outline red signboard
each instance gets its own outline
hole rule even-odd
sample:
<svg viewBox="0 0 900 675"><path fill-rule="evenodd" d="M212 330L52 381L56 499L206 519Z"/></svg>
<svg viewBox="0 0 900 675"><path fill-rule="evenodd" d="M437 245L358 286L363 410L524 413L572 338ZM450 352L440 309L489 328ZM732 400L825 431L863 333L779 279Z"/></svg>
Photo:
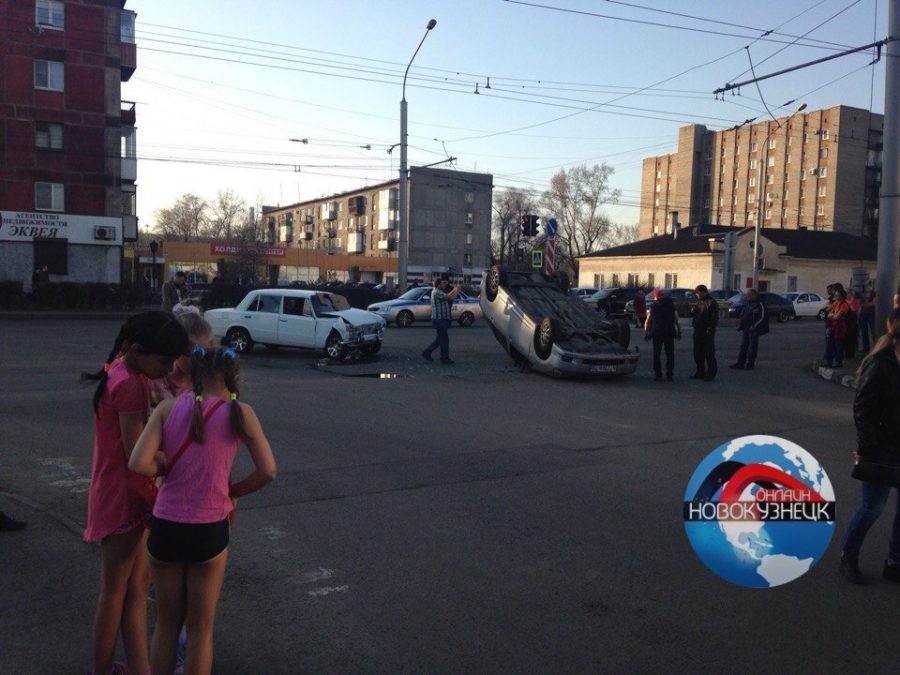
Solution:
<svg viewBox="0 0 900 675"><path fill-rule="evenodd" d="M237 244L222 242L212 242L210 246L210 253L213 255L232 256L243 255L255 255L267 257L284 257L286 254L286 249L282 247L261 246Z"/></svg>

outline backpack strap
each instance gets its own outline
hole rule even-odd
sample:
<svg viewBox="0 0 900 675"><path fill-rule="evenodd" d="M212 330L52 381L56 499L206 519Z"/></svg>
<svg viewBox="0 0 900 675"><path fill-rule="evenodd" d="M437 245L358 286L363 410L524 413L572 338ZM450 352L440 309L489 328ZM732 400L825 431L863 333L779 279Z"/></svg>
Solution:
<svg viewBox="0 0 900 675"><path fill-rule="evenodd" d="M191 444L194 442L190 434L190 429L187 436L182 444L170 461L167 463L166 472L168 474ZM203 416L204 425L212 416L226 401L219 399L214 402Z"/></svg>

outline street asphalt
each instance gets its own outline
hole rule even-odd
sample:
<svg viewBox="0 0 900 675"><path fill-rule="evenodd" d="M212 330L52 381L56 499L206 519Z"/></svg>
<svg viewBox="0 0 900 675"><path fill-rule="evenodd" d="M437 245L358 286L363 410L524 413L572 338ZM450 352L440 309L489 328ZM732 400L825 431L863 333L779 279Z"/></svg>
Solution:
<svg viewBox="0 0 900 675"><path fill-rule="evenodd" d="M871 586L853 587L838 577L839 539L858 500L858 485L849 476L854 437L851 410L853 391L824 380L809 368L822 349L822 323L806 320L772 326L753 372L731 371L740 335L725 326L718 335L720 376L716 382L690 381L690 330L678 346L675 382L655 383L646 352L635 375L608 381L558 381L514 368L483 322L450 331L454 366L426 363L418 354L434 335L428 327L389 328L380 357L368 362L322 366L319 354L258 349L242 359L242 398L256 408L276 454L280 473L273 485L240 501L216 627L215 674L322 673L897 673L900 589L876 575L886 550L890 518L885 515L871 530L860 564L874 578ZM96 369L110 349L118 324L109 320L0 321L0 510L30 522L26 531L0 534L0 673L86 673L89 669L91 623L99 568L98 548L81 542L92 447L91 389L77 384L79 371ZM686 484L700 460L722 443L749 434L773 434L798 443L821 460L836 490L838 526L828 553L808 574L782 587L754 590L733 586L708 571L686 540L681 513ZM249 468L245 452L235 472Z"/></svg>

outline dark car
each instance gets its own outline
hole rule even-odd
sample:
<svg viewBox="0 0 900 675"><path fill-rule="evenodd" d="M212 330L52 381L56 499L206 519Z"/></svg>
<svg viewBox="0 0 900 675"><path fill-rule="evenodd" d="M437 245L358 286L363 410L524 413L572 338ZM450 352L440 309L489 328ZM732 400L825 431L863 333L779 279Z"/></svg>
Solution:
<svg viewBox="0 0 900 675"><path fill-rule="evenodd" d="M718 302L727 301L737 295L741 294L741 291L734 289L718 289L716 290L711 290L708 294Z"/></svg>
<svg viewBox="0 0 900 675"><path fill-rule="evenodd" d="M786 298L778 294L769 292L763 292L759 294L761 300L765 306L770 318L776 318L778 322L782 323L795 318L796 314L794 306L792 302ZM729 317L734 318L740 318L747 303L747 297L744 293L732 298L732 305L729 311Z"/></svg>
<svg viewBox="0 0 900 675"><path fill-rule="evenodd" d="M649 292L647 295L648 299L647 302L648 308L652 307L653 302L652 298L655 293L660 292L665 296L670 297L674 303L677 314L681 317L686 317L690 315L691 308L699 301L696 294L692 289L684 288L664 288Z"/></svg>
<svg viewBox="0 0 900 675"><path fill-rule="evenodd" d="M615 287L600 290L586 298L582 298L584 302L590 306L598 312L602 318L624 318L630 316L630 312L626 310L626 304L633 300L639 288L625 288Z"/></svg>

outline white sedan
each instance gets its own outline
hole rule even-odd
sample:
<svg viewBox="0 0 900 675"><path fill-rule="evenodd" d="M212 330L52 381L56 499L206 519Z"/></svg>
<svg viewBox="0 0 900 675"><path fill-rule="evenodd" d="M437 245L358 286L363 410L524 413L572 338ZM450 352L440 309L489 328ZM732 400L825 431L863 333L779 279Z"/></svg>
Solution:
<svg viewBox="0 0 900 675"><path fill-rule="evenodd" d="M409 290L398 298L369 305L367 310L378 314L388 323L394 323L399 327L407 327L416 321L431 321L431 286L420 286ZM460 292L453 301L451 307L451 320L456 321L463 327L469 327L479 318L483 316L478 298L468 296Z"/></svg>
<svg viewBox="0 0 900 675"><path fill-rule="evenodd" d="M808 317L815 317L823 321L827 313L827 309L828 303L827 299L816 293L810 292L791 292L783 295L793 304L796 314L795 318Z"/></svg>
<svg viewBox="0 0 900 675"><path fill-rule="evenodd" d="M343 360L351 350L357 350L366 355L373 355L379 351L383 340L385 321L374 313L351 307L343 296L321 291L285 289L264 289L251 291L235 309L215 309L207 311L204 316L211 326L215 338L240 353L250 352L257 341L272 349L282 346L324 350L326 357L335 360Z"/></svg>

